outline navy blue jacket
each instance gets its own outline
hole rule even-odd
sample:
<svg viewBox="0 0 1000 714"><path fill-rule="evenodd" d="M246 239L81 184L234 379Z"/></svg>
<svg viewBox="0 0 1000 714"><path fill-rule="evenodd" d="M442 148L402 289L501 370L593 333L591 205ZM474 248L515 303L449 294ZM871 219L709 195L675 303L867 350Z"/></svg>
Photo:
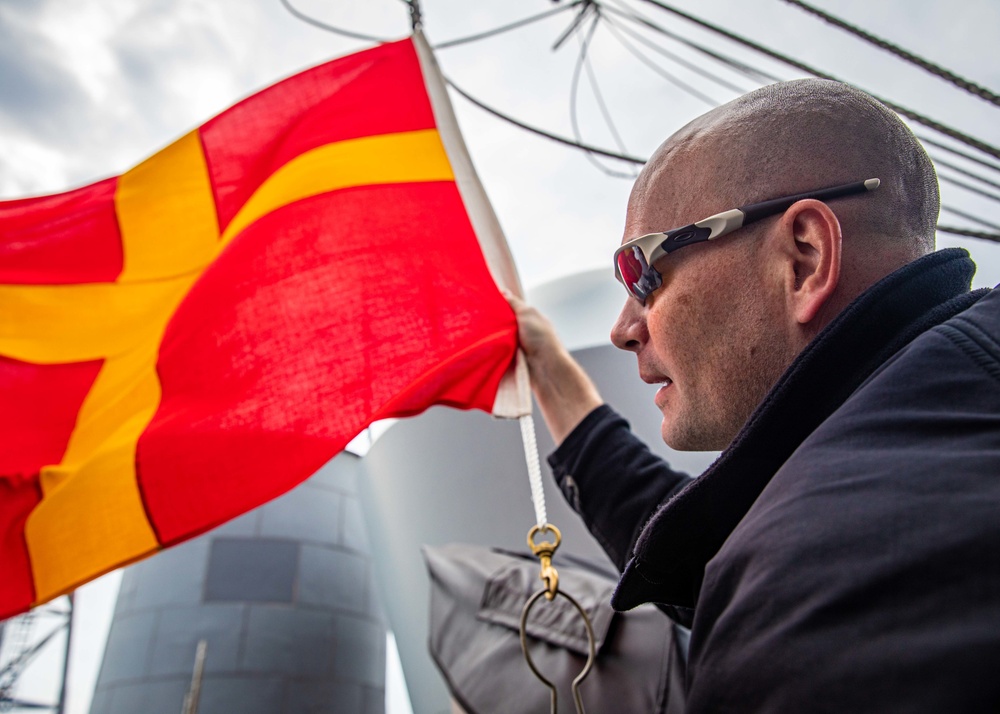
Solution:
<svg viewBox="0 0 1000 714"><path fill-rule="evenodd" d="M729 448L697 480L673 471L632 436L625 422L606 405L591 413L549 460L562 489L623 573L611 604L622 610L652 601L692 630L687 677L688 712L1000 712L1000 292L967 291L974 267L963 250L948 250L929 255L890 275L857 299L806 348L762 403Z"/></svg>

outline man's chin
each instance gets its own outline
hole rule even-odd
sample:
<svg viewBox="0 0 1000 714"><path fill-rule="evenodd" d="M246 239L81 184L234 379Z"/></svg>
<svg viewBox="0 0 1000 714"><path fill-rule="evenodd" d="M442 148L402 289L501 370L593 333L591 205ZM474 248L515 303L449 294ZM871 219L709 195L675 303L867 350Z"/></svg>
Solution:
<svg viewBox="0 0 1000 714"><path fill-rule="evenodd" d="M683 452L695 452L718 451L724 448L717 445L718 439L713 438L709 429L674 419L669 421L665 415L661 423L661 436L665 444L673 450Z"/></svg>
<svg viewBox="0 0 1000 714"><path fill-rule="evenodd" d="M677 428L677 424L664 417L661 423L661 435L662 439L667 446L676 451L694 451L699 450L690 446L690 435L685 433L684 430Z"/></svg>

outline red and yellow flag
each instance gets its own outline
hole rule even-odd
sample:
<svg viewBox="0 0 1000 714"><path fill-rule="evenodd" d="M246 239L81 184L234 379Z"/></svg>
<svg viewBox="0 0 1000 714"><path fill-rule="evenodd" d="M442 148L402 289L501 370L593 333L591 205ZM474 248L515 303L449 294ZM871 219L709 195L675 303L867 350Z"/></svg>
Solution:
<svg viewBox="0 0 1000 714"><path fill-rule="evenodd" d="M516 279L498 227L469 162L432 57L419 36L341 58L291 77L237 104L124 174L67 193L0 204L0 618L57 596L100 574L185 540L278 496L313 473L375 419L416 414L434 403L492 411L516 351L516 322L496 283L516 289Z"/></svg>

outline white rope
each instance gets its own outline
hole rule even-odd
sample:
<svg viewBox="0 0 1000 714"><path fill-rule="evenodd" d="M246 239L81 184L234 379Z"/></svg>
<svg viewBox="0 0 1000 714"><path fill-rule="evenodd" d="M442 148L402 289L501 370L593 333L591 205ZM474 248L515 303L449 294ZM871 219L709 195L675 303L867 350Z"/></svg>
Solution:
<svg viewBox="0 0 1000 714"><path fill-rule="evenodd" d="M534 507L538 527L541 528L547 525L547 518L542 478L534 424L531 413L519 417L522 437L527 465L532 502Z"/></svg>

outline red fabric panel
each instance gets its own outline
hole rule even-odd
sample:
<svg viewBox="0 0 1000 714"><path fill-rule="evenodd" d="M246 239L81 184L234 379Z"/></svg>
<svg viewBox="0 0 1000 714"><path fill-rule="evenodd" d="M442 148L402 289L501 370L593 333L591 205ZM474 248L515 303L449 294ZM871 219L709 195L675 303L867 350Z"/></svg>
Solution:
<svg viewBox="0 0 1000 714"><path fill-rule="evenodd" d="M283 493L313 473L374 419L418 413L435 403L490 410L498 384L516 349L516 321L490 276L454 183L436 183L359 187L307 199L282 208L252 224L202 276L168 326L157 364L164 392L160 408L139 443L137 459L140 486L157 535L165 545L193 536Z"/></svg>
<svg viewBox="0 0 1000 714"><path fill-rule="evenodd" d="M0 355L0 489L0 620L22 612L35 600L28 552L24 534L24 525L28 516L41 500L38 472L42 466L59 463L63 456L80 408L104 362L98 361L71 364L39 365L22 362Z"/></svg>
<svg viewBox="0 0 1000 714"><path fill-rule="evenodd" d="M0 621L25 611L35 598L28 552L24 534L24 525L28 516L41 500L41 493L37 478L12 478L0 476L0 527L0 562L3 566L0 576Z"/></svg>
<svg viewBox="0 0 1000 714"><path fill-rule="evenodd" d="M68 364L43 365L27 363L0 355L0 462L0 479L17 475L36 475L42 466L58 464L62 458L75 425L78 413L103 364L103 360Z"/></svg>
<svg viewBox="0 0 1000 714"><path fill-rule="evenodd" d="M222 232L250 196L275 170L302 153L325 144L360 137L432 128L435 124L413 43L408 39L383 45L329 62L285 80L244 100L203 125L200 131L217 202L220 227Z"/></svg>
<svg viewBox="0 0 1000 714"><path fill-rule="evenodd" d="M0 284L64 284L102 282L113 282L121 272L123 265L123 252L113 200L118 179L115 177L71 191L54 195L0 202Z"/></svg>

